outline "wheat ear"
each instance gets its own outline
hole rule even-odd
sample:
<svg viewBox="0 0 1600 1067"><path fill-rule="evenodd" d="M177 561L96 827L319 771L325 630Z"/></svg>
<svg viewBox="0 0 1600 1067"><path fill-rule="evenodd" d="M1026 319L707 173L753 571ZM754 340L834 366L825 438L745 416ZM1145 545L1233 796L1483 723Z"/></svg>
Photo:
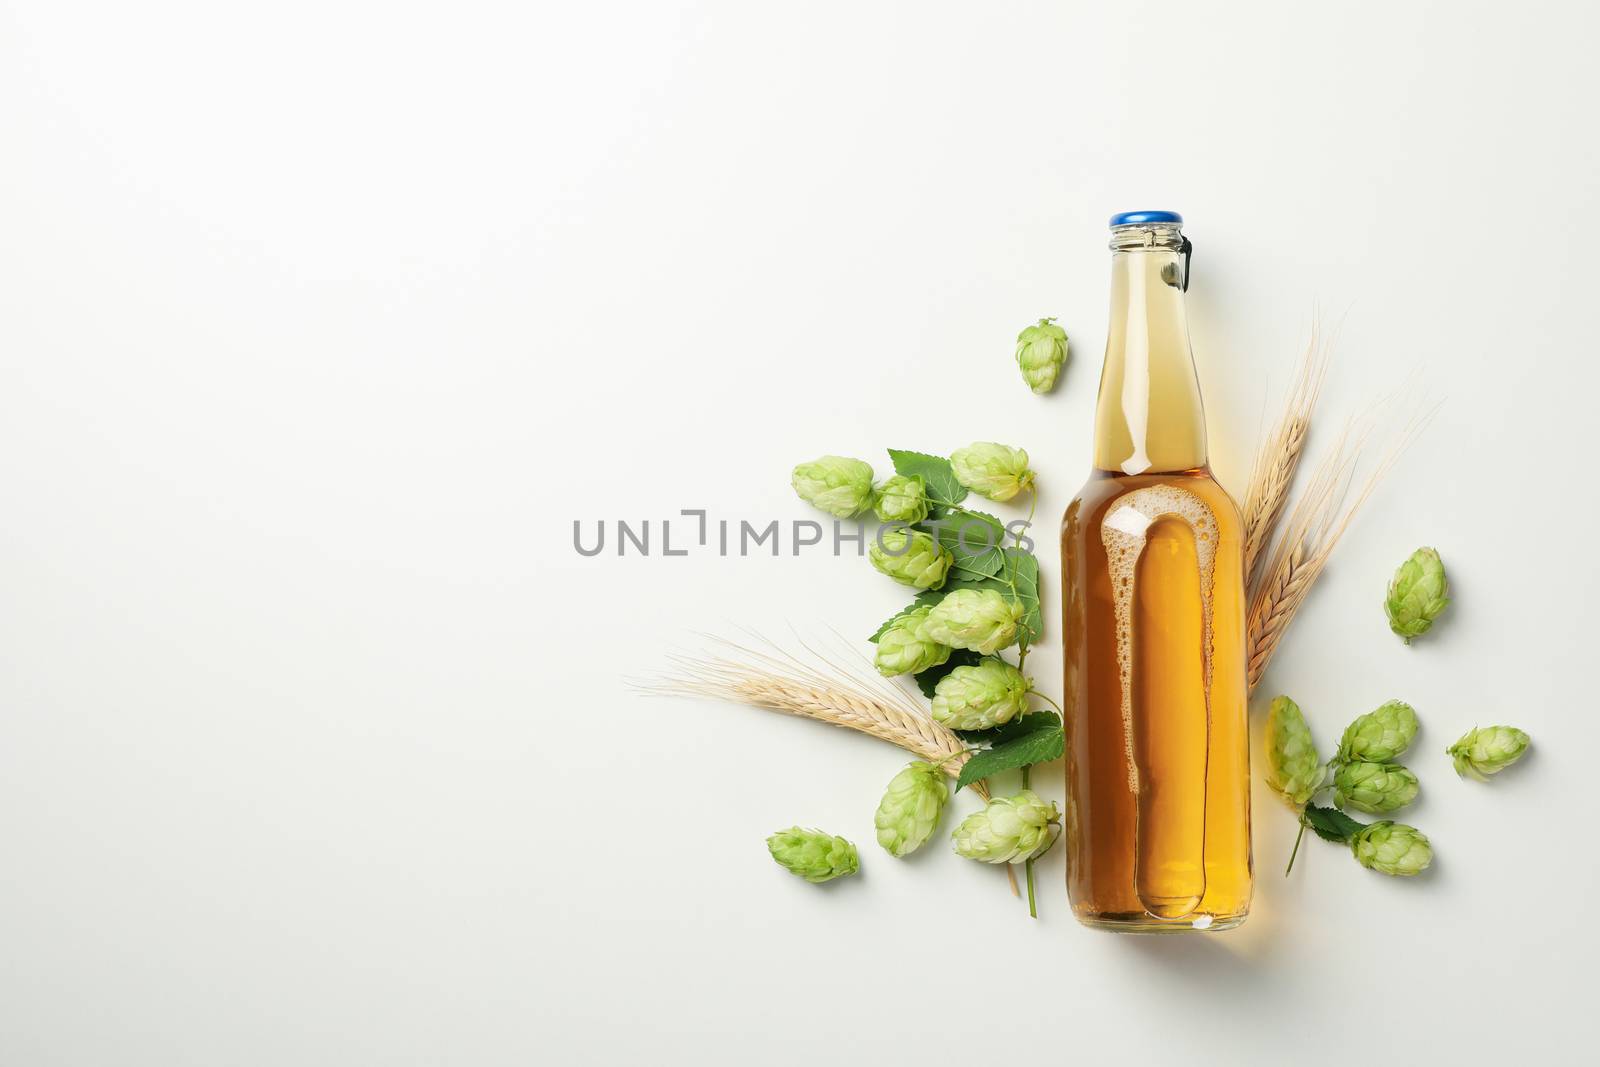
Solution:
<svg viewBox="0 0 1600 1067"><path fill-rule="evenodd" d="M1353 479L1371 430L1355 432L1348 428L1328 455L1322 461L1291 513L1251 595L1248 619L1247 654L1248 683L1252 690L1260 681L1289 624L1323 570L1342 535L1384 475L1431 417L1431 412L1408 423L1374 469L1357 488Z"/></svg>
<svg viewBox="0 0 1600 1067"><path fill-rule="evenodd" d="M1285 509L1293 479L1305 447L1313 413L1327 372L1330 347L1315 322L1295 380L1286 399L1285 410L1257 452L1250 477L1244 510L1244 573L1248 584L1253 591L1277 524Z"/></svg>
<svg viewBox="0 0 1600 1067"><path fill-rule="evenodd" d="M674 672L639 688L662 695L709 697L773 710L858 731L897 745L957 777L970 756L966 744L953 732L929 718L903 690L876 675L841 667L813 648L802 645L812 658L806 661L775 648L768 652L712 637L723 653L691 657L673 656ZM987 800L988 793L980 781L973 788Z"/></svg>
<svg viewBox="0 0 1600 1067"><path fill-rule="evenodd" d="M759 707L852 729L892 743L938 766L955 778L971 755L955 733L930 719L904 690L880 677L870 665L852 671L801 642L812 659L804 661L766 641L770 652L707 636L724 651L721 655L672 656L675 672L654 681L636 685L642 691L669 696L701 696ZM1012 896L1020 893L1013 865L1004 865ZM972 782L971 789L986 802L991 798L985 781Z"/></svg>

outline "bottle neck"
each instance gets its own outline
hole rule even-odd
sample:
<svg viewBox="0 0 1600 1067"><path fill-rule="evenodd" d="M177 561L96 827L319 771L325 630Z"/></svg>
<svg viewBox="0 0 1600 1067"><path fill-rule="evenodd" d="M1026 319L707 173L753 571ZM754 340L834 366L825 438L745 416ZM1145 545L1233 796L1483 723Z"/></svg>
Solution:
<svg viewBox="0 0 1600 1067"><path fill-rule="evenodd" d="M1182 236L1176 226L1156 225L1116 227L1112 240L1113 255L1111 313L1096 416L1095 466L1102 471L1127 475L1184 471L1207 466L1207 449L1203 408L1190 346L1184 298L1187 266L1182 250Z"/></svg>

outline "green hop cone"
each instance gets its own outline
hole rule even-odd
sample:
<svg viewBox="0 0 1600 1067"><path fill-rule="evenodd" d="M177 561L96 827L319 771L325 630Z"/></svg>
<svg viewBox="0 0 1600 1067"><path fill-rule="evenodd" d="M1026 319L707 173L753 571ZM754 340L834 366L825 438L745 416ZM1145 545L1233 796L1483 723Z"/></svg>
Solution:
<svg viewBox="0 0 1600 1067"><path fill-rule="evenodd" d="M1335 804L1341 808L1350 808L1374 814L1384 814L1398 810L1413 801L1419 793L1419 783L1415 775L1404 767L1394 764L1366 762L1339 764L1334 777Z"/></svg>
<svg viewBox="0 0 1600 1067"><path fill-rule="evenodd" d="M945 772L925 761L914 761L901 770L890 782L876 812L874 820L879 844L893 856L902 857L916 850L924 844L936 828L949 794Z"/></svg>
<svg viewBox="0 0 1600 1067"><path fill-rule="evenodd" d="M923 478L919 476L893 475L878 486L874 510L878 518L884 522L916 523L926 518L929 512L929 503L926 496Z"/></svg>
<svg viewBox="0 0 1600 1067"><path fill-rule="evenodd" d="M849 518L867 509L873 503L872 467L863 461L839 456L824 456L814 461L798 465L793 470L791 484L798 495L808 503L839 518Z"/></svg>
<svg viewBox="0 0 1600 1067"><path fill-rule="evenodd" d="M1390 876L1414 876L1431 865L1432 851L1428 838L1414 827L1390 821L1380 821L1364 827L1351 839L1351 847L1356 859L1365 867Z"/></svg>
<svg viewBox="0 0 1600 1067"><path fill-rule="evenodd" d="M1055 387L1058 374L1068 356L1069 346L1066 332L1051 318L1043 318L1036 325L1028 326L1018 334L1015 356L1025 380L1034 394L1047 394Z"/></svg>
<svg viewBox="0 0 1600 1067"><path fill-rule="evenodd" d="M1409 644L1412 639L1427 632L1435 620L1449 603L1447 577L1440 557L1436 549L1424 547L1419 549L1399 567L1389 585L1385 602L1385 609L1392 630Z"/></svg>
<svg viewBox="0 0 1600 1067"><path fill-rule="evenodd" d="M1473 728L1447 750L1459 775L1483 781L1519 760L1526 752L1530 744L1530 736L1518 728L1507 726L1493 726L1485 728Z"/></svg>
<svg viewBox="0 0 1600 1067"><path fill-rule="evenodd" d="M955 477L961 485L989 499L1002 502L1010 500L1020 492L1033 488L1035 476L1029 465L1029 458L1025 450L990 442L979 442L953 452L950 458Z"/></svg>
<svg viewBox="0 0 1600 1067"><path fill-rule="evenodd" d="M796 826L773 834L767 840L768 849L774 860L790 872L812 883L820 883L855 873L860 865L856 847L844 838L831 836L820 831Z"/></svg>
<svg viewBox="0 0 1600 1067"><path fill-rule="evenodd" d="M986 657L974 665L956 667L937 682L932 703L932 716L935 721L953 730L986 730L1010 721L1026 711L1030 682L1016 667L998 658Z"/></svg>
<svg viewBox="0 0 1600 1067"><path fill-rule="evenodd" d="M1318 756L1310 730L1297 704L1285 695L1273 699L1269 712L1266 731L1266 745L1268 757L1267 784L1293 807L1303 807L1323 784L1327 769Z"/></svg>
<svg viewBox="0 0 1600 1067"><path fill-rule="evenodd" d="M986 655L992 655L1015 642L1026 611L1022 604L993 589L958 589L947 594L934 606L924 623L923 632L926 638L951 647L967 649Z"/></svg>
<svg viewBox="0 0 1600 1067"><path fill-rule="evenodd" d="M878 638L875 657L875 667L884 676L919 673L946 662L952 651L950 647L928 639L925 630L925 622L932 609L930 605L922 605L895 619Z"/></svg>
<svg viewBox="0 0 1600 1067"><path fill-rule="evenodd" d="M930 535L922 531L896 528L883 528L869 547L868 556L871 563L880 572L900 583L921 590L936 588L942 585L953 562L953 555Z"/></svg>
<svg viewBox="0 0 1600 1067"><path fill-rule="evenodd" d="M1061 815L1054 802L1046 802L1031 790L1026 789L1013 796L992 799L983 809L968 816L956 829L953 836L955 852L965 857L992 864L1020 863L1043 854L1051 847L1059 833Z"/></svg>
<svg viewBox="0 0 1600 1067"><path fill-rule="evenodd" d="M1342 762L1387 762L1396 758L1408 748L1417 734L1418 722L1414 709L1403 701L1392 700L1354 720L1344 732L1337 758Z"/></svg>

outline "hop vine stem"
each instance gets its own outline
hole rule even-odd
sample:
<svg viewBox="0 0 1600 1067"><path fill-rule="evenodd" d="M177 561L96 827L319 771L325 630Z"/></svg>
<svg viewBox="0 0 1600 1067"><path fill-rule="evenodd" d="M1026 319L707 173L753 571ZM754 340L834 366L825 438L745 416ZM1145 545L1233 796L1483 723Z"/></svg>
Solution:
<svg viewBox="0 0 1600 1067"><path fill-rule="evenodd" d="M1287 878L1292 870L1306 827L1306 825L1303 820L1300 825L1293 849L1284 873Z"/></svg>
<svg viewBox="0 0 1600 1067"><path fill-rule="evenodd" d="M1009 560L1002 566L999 578L1008 588L1013 603L1021 603L1021 598L1016 582L1016 563ZM930 497L932 503L963 519L963 526L967 520L987 521L974 512L954 502ZM1033 861L1029 859L1024 863L1030 917L1037 918L1037 910ZM1017 669L1023 670L1029 650L1029 643L1025 635L1018 640ZM1026 528L1031 528L1038 501L1038 491L1036 486L1030 489L1030 501ZM1006 867L1007 877L1014 895L1019 895L1013 868L1009 863ZM1018 553L1024 551L1022 534L1013 530L1011 536ZM1037 694L1060 712L1060 705L1043 693ZM1029 778L1028 770L1025 766L1022 771L1024 788L1028 787Z"/></svg>
<svg viewBox="0 0 1600 1067"><path fill-rule="evenodd" d="M1038 919L1035 889L1034 859L1030 857L1024 864L1030 918ZM1006 582L1011 592L1013 603L1019 603L1021 599L1016 586L1016 569L1014 564L1003 567ZM1031 529L1038 502L1038 492L1036 486L1030 490L1030 502L1026 528ZM1019 639L1018 670L1023 668L1029 649L1029 643L1024 635ZM1022 769L1022 782L1024 790L1030 788L1030 768L1025 765ZM1012 535L1018 553L1023 551L1021 534L1013 530ZM1039 696L1060 710L1053 700L1045 694L1038 692Z"/></svg>
<svg viewBox="0 0 1600 1067"><path fill-rule="evenodd" d="M1021 598L1016 586L1015 578L1016 574L1015 566L1003 567L1006 583L1011 593L1013 604L1020 603ZM1030 500L1029 511L1026 527L1031 529L1038 500L1037 487L1030 490ZM1029 643L1025 636L1019 639L1018 667L1019 671L1023 668L1029 649ZM1013 531L1012 535L1017 549L1019 553L1023 551L1021 534ZM1031 869L1030 871L1030 895L1031 891Z"/></svg>
<svg viewBox="0 0 1600 1067"><path fill-rule="evenodd" d="M1037 909L1035 893L1034 860L1031 856L1024 863L1030 918L1037 919ZM1022 781L1024 789L1031 789L1029 767L1025 765L1022 769Z"/></svg>
<svg viewBox="0 0 1600 1067"><path fill-rule="evenodd" d="M1065 716L1064 710L1061 705L1047 694L1038 690L1033 690L1034 694L1047 703L1062 717L1064 722Z"/></svg>

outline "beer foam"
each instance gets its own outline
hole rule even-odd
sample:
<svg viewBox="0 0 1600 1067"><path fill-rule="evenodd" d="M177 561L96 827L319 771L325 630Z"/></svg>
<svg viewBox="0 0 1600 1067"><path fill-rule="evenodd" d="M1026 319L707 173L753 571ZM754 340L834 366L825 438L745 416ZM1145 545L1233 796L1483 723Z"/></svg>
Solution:
<svg viewBox="0 0 1600 1067"><path fill-rule="evenodd" d="M1101 537L1106 554L1113 598L1121 716L1124 728L1125 757L1130 791L1137 794L1140 788L1133 734L1132 686L1133 680L1133 608L1137 591L1137 565L1146 546L1149 527L1161 519L1175 518L1187 524L1195 538L1202 617L1204 687L1208 732L1210 723L1210 696L1213 668L1213 594L1215 566L1219 536L1217 519L1208 505L1194 493L1177 485L1155 484L1133 491L1118 499L1102 522Z"/></svg>

